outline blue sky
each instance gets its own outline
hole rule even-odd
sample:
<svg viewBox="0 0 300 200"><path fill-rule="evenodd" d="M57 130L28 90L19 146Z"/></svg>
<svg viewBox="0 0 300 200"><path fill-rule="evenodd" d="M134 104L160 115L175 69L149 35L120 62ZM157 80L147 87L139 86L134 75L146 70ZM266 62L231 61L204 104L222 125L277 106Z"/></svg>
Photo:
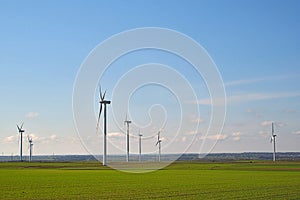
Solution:
<svg viewBox="0 0 300 200"><path fill-rule="evenodd" d="M275 121L278 134L278 151L299 151L300 133L299 119L300 115L300 38L299 16L300 3L295 1L154 1L0 1L0 90L1 94L0 105L0 151L7 155L18 154L18 139L15 124L24 121L26 133L34 135L35 154L86 154L76 132L73 121L72 104L73 85L80 66L91 50L101 42L113 35L133 28L150 27L160 27L176 30L191 37L205 48L216 64L224 81L228 100L226 121L222 136L212 152L271 151L270 136L270 121ZM199 130L207 128L209 120L209 108L204 102L209 97L200 95L207 92L200 77L195 76L193 71L182 68L186 64L173 56L164 52L144 51L127 55L116 62L103 78L104 86L110 90L118 79L117 73L128 70L137 65L152 62L168 64L181 72L198 91L201 119L185 119L192 121L201 121ZM142 110L156 102L149 97L136 95L134 104ZM122 150L125 140L114 125L109 130L115 137L120 136L115 142ZM157 103L169 105L177 104L167 92L163 98L171 100ZM143 117L138 111L132 111L132 117L142 121ZM175 144L181 149L189 134L182 133L182 143ZM110 153L122 153L119 148L110 147ZM198 146L190 148L189 152L197 152ZM132 131L137 133L138 127L133 126ZM166 142L170 136L165 129ZM153 115L157 117L161 116L153 110ZM171 120L169 124L176 127L175 122ZM144 115L145 121L145 125L149 119ZM108 91L108 98L112 95ZM149 144L149 151L153 147ZM159 114L161 109L157 107Z"/></svg>

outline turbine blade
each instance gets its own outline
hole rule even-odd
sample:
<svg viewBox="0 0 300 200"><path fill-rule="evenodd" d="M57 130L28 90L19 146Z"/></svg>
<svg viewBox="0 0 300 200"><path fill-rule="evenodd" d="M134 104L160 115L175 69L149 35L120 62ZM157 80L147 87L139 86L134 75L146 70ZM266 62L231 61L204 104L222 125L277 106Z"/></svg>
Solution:
<svg viewBox="0 0 300 200"><path fill-rule="evenodd" d="M23 128L24 122L23 122L20 128L21 130Z"/></svg>
<svg viewBox="0 0 300 200"><path fill-rule="evenodd" d="M18 145L20 145L20 137L18 137Z"/></svg>
<svg viewBox="0 0 300 200"><path fill-rule="evenodd" d="M101 85L99 87L100 99L101 100L102 100L102 96Z"/></svg>
<svg viewBox="0 0 300 200"><path fill-rule="evenodd" d="M99 113L97 121L96 130L97 131L98 131L100 119L101 117L102 107L102 103L100 102L104 100L103 99L102 94L101 85L99 85L99 88L100 100L99 104L100 103Z"/></svg>
<svg viewBox="0 0 300 200"><path fill-rule="evenodd" d="M127 112L125 118L124 123L124 127L126 125L127 119Z"/></svg>
<svg viewBox="0 0 300 200"><path fill-rule="evenodd" d="M17 124L18 131L20 132L20 128Z"/></svg>
<svg viewBox="0 0 300 200"><path fill-rule="evenodd" d="M158 133L158 142L160 139L160 130Z"/></svg>
<svg viewBox="0 0 300 200"><path fill-rule="evenodd" d="M106 93L107 90L106 89L103 95L102 100L103 101L104 101Z"/></svg>
<svg viewBox="0 0 300 200"><path fill-rule="evenodd" d="M98 131L100 119L102 110L102 105L100 102L100 106L99 113L97 123L96 130Z"/></svg>
<svg viewBox="0 0 300 200"><path fill-rule="evenodd" d="M100 104L99 115L100 117L102 113L102 104Z"/></svg>

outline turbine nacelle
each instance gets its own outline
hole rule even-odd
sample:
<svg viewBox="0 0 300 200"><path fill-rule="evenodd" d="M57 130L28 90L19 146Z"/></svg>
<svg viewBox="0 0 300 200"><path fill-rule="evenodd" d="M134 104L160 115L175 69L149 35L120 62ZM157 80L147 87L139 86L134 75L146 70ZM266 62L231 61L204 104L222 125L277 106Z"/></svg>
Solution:
<svg viewBox="0 0 300 200"><path fill-rule="evenodd" d="M28 136L27 138L29 143L32 144L33 141L31 137Z"/></svg>
<svg viewBox="0 0 300 200"><path fill-rule="evenodd" d="M155 144L157 145L163 141L160 139L160 130L158 133L157 143Z"/></svg>
<svg viewBox="0 0 300 200"><path fill-rule="evenodd" d="M110 104L111 102L112 101L104 100L102 101L101 101L98 103L105 104Z"/></svg>
<svg viewBox="0 0 300 200"><path fill-rule="evenodd" d="M127 115L126 113L125 122L124 120L124 125L127 124L127 125L133 122L127 119Z"/></svg>
<svg viewBox="0 0 300 200"><path fill-rule="evenodd" d="M20 128L17 124L17 128L19 132L20 133L24 133L26 131L22 129L24 124L23 122Z"/></svg>

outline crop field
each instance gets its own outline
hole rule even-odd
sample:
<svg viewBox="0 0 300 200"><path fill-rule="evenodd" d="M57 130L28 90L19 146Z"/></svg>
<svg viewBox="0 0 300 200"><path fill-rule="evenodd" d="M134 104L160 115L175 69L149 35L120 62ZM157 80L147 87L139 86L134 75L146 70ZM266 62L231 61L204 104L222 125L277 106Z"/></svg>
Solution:
<svg viewBox="0 0 300 200"><path fill-rule="evenodd" d="M107 167L102 167L100 163L90 162L60 163L0 163L0 199L114 199L300 199L300 162L276 162L278 163L256 161L248 162L216 163L182 162L176 162L163 169L148 173L127 173L111 169Z"/></svg>

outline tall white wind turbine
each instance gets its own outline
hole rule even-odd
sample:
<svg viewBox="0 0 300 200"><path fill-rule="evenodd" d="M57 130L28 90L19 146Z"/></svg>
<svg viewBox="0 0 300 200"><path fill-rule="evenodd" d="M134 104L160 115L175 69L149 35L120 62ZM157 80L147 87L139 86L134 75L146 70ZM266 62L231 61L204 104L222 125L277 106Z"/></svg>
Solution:
<svg viewBox="0 0 300 200"><path fill-rule="evenodd" d="M106 90L103 95L101 91L101 90L101 86L99 90L100 96L100 102L99 114L96 129L98 131L100 119L102 111L102 107L104 104L104 119L103 142L103 166L106 166L107 164L107 143L106 145L107 129L106 112L106 105L111 103L111 101L105 100L105 98Z"/></svg>
<svg viewBox="0 0 300 200"><path fill-rule="evenodd" d="M276 136L277 136L274 132L274 123L272 123L272 130L271 143L273 142L273 160L275 163L276 159Z"/></svg>
<svg viewBox="0 0 300 200"><path fill-rule="evenodd" d="M30 138L28 134L27 140L28 138L29 146L29 162L33 161L32 160L32 155L33 141L31 137Z"/></svg>
<svg viewBox="0 0 300 200"><path fill-rule="evenodd" d="M158 159L160 163L161 159L161 144L162 140L160 138L160 132L159 130L158 135L156 146L158 145L159 155Z"/></svg>
<svg viewBox="0 0 300 200"><path fill-rule="evenodd" d="M126 116L126 120L125 118L124 124L125 124L127 129L126 134L126 161L129 162L129 136L130 138L129 131L129 127L130 123L132 123L131 121L127 119L127 114Z"/></svg>
<svg viewBox="0 0 300 200"><path fill-rule="evenodd" d="M139 136L138 134L139 138L139 162L141 162L141 153L142 149L141 144L142 136L143 136L140 132L139 130Z"/></svg>
<svg viewBox="0 0 300 200"><path fill-rule="evenodd" d="M23 161L22 154L22 150L23 146L22 148L23 138L23 134L25 131L26 130L22 129L24 124L23 122L22 125L19 127L17 124L18 131L20 135L20 161L22 162Z"/></svg>

